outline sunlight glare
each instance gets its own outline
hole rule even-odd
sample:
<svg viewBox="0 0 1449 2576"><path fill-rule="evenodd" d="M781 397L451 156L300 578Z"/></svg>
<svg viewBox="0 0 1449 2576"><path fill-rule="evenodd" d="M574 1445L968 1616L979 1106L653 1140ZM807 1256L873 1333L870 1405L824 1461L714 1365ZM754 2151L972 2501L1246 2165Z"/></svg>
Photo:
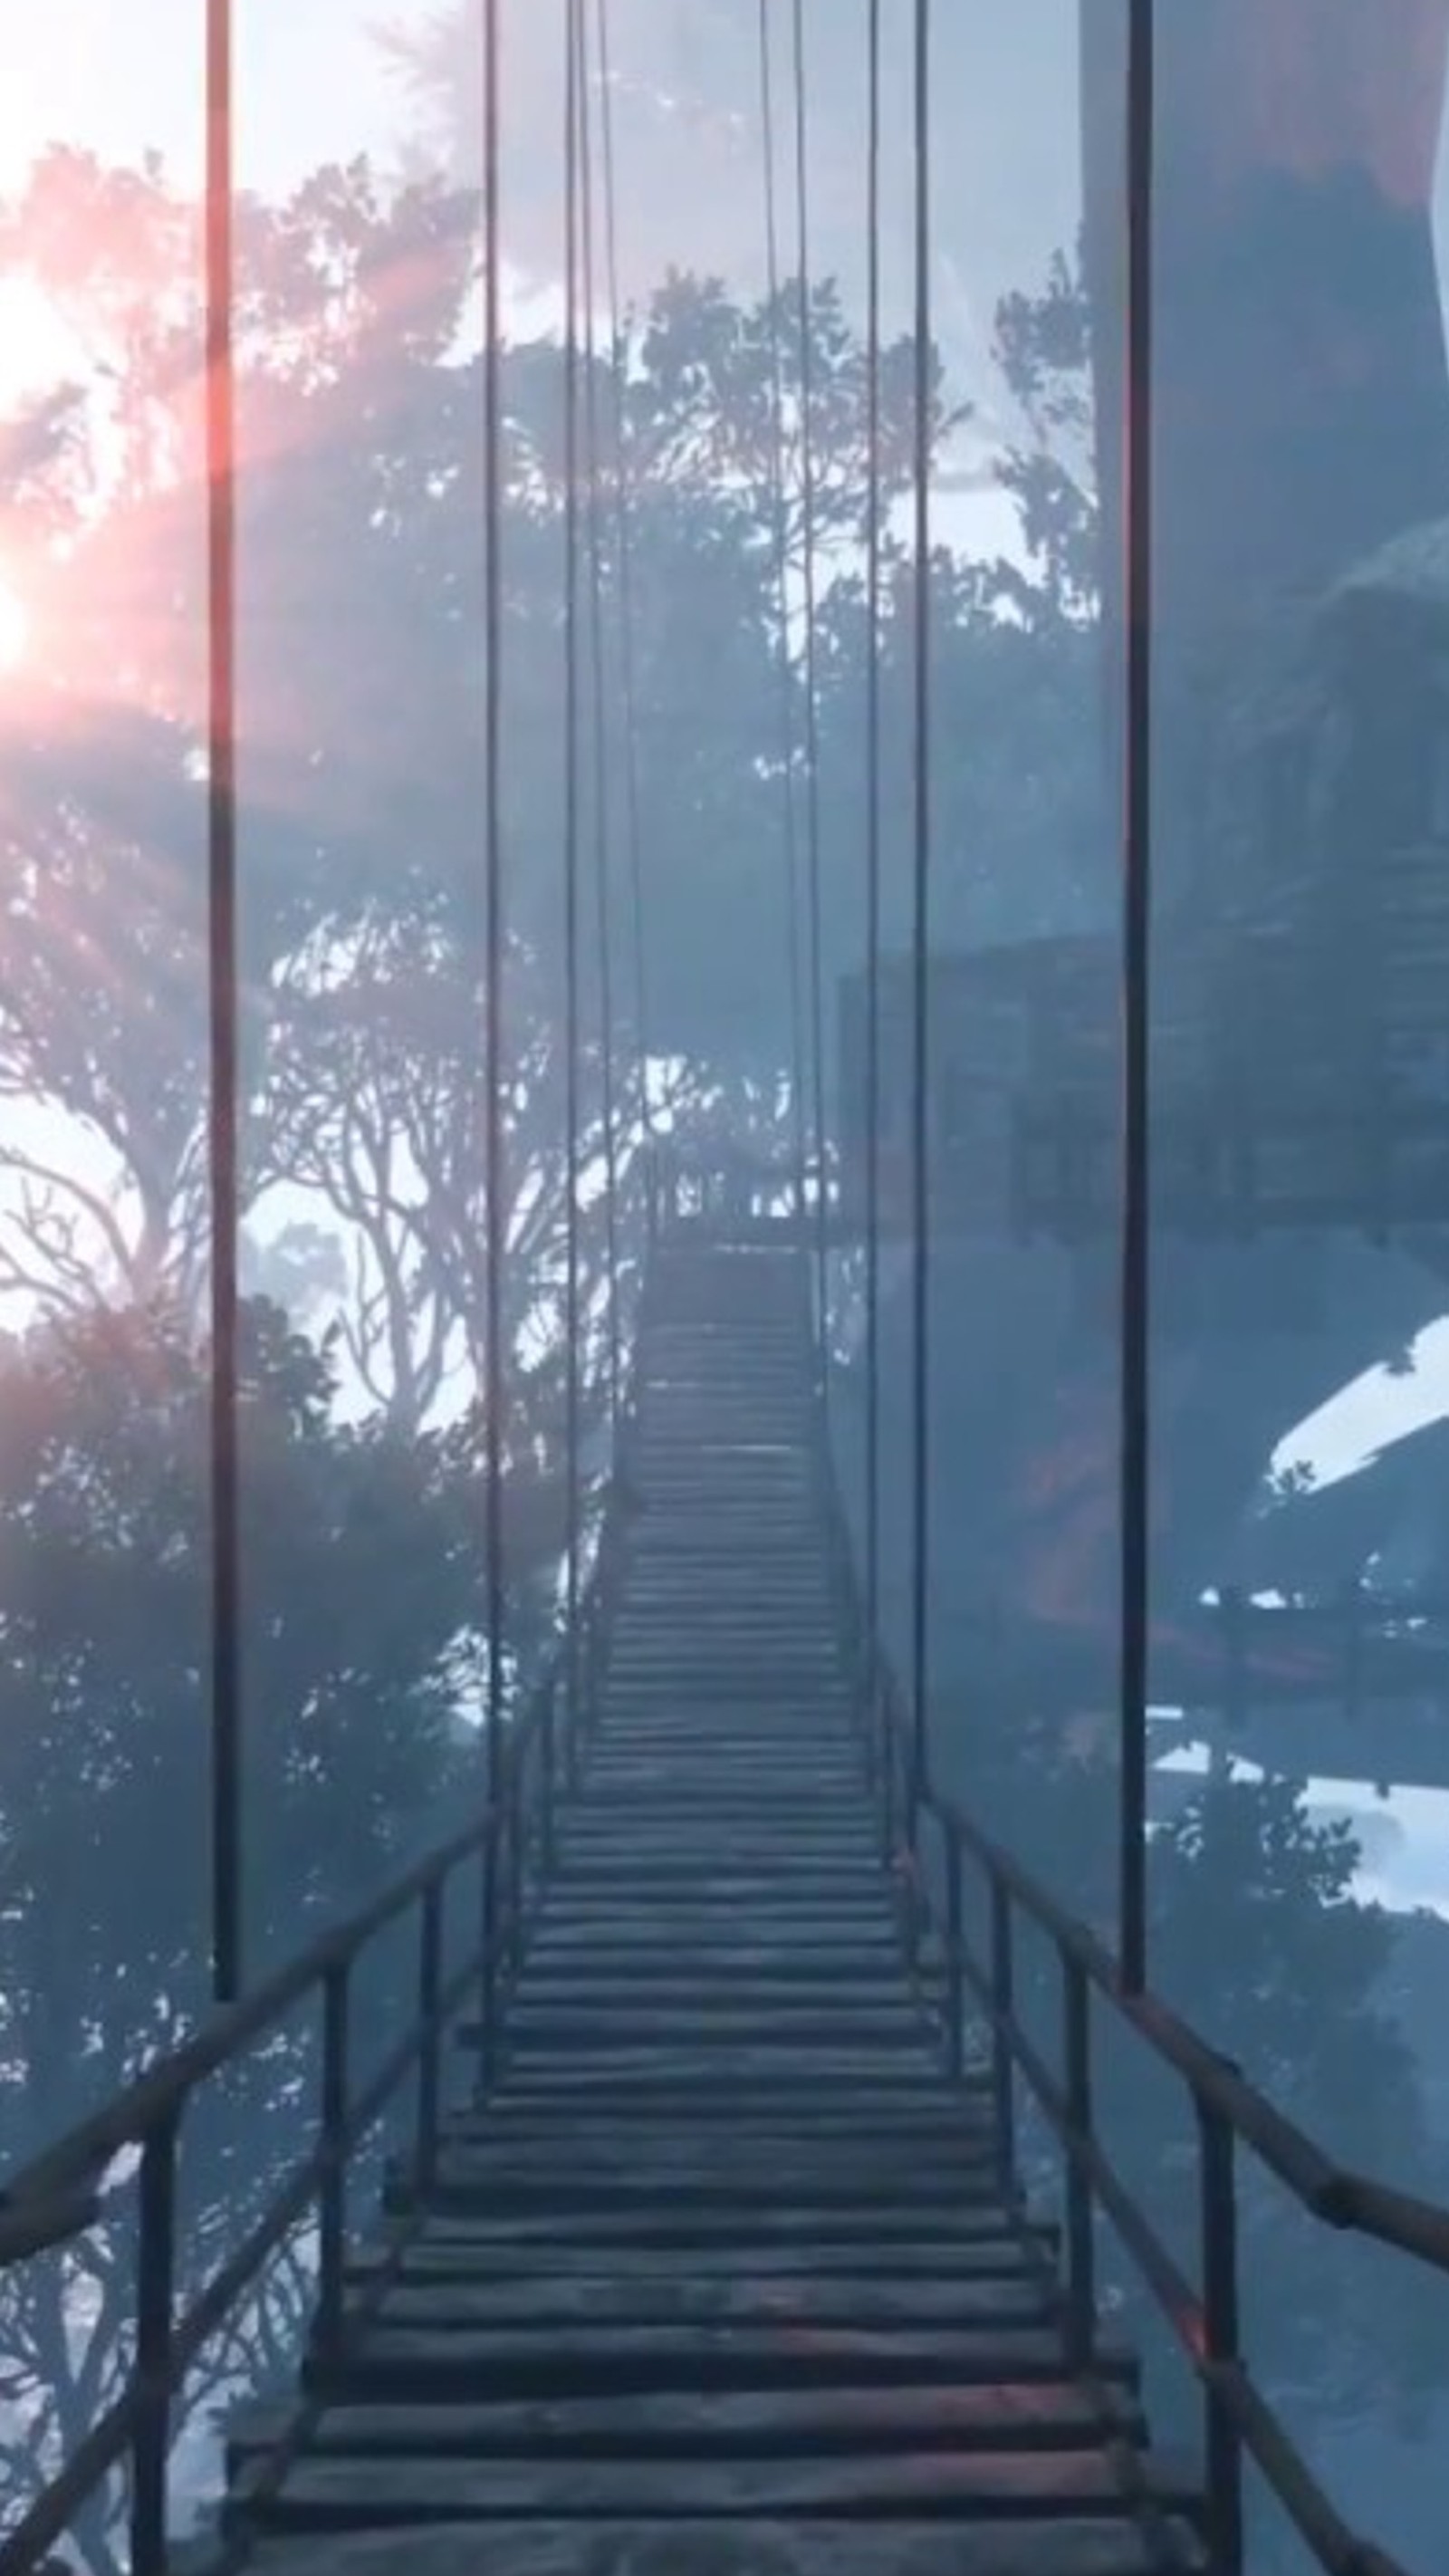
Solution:
<svg viewBox="0 0 1449 2576"><path fill-rule="evenodd" d="M30 638L30 621L24 603L11 585L0 575L0 675L11 673L24 661Z"/></svg>

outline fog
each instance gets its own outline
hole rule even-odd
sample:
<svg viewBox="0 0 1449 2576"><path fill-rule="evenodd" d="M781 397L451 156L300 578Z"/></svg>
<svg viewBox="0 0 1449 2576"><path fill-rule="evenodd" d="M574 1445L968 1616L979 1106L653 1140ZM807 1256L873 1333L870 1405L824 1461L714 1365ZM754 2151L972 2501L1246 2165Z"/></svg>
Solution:
<svg viewBox="0 0 1449 2576"><path fill-rule="evenodd" d="M873 459L864 352L865 7L807 9L813 524L806 522L789 9L771 11L785 290L767 309L754 0L624 0L610 14L621 365L597 198L592 319L599 347L575 431L587 469L572 493L562 340L563 59L537 0L509 0L504 39L502 1383L489 1382L482 711L486 641L477 249L481 91L476 14L304 0L238 14L240 1036L245 1937L258 1973L456 1819L479 1791L487 1685L482 1428L500 1420L505 1460L506 1698L519 1705L554 1632L570 1513L599 1517L611 1432L609 1294L626 1340L647 1255L650 1128L782 1170L818 1123L838 1217L824 1324L836 1468L860 1550L873 1408L886 1644L910 1660L915 1476L925 1442L932 1767L1075 1911L1110 1935L1116 1918L1120 1711L1119 1064L1122 246L1116 11L1091 4L1085 116L1074 0L937 10L929 737L929 1351L924 1420L914 1404L911 54L908 0L885 0L882 436ZM1437 241L1444 7L1398 0L1364 54L1361 11L1216 3L1164 32L1156 279L1151 1834L1153 1983L1336 2157L1410 2192L1449 2180L1449 1524L1440 1443L1407 1436L1449 1410L1449 399ZM204 384L197 13L192 0L148 0L151 42L99 0L47 13L28 38L25 82L0 84L0 1617L7 1650L0 1908L7 2158L34 2153L206 2010L209 1384ZM1258 2378L1346 2513L1415 2568L1439 2564L1448 2427L1443 2287L1244 2191L1245 2334ZM0 2396L13 2478L34 2483L33 2410L56 2392L43 2467L114 2391L127 2361L112 2238L0 2285ZM316 2061L299 2029L188 2148L189 2271L258 2205ZM1186 2262L1197 2212L1181 2151L1191 2106L1108 2050L1102 2114ZM867 1380L867 676L880 683L879 1377ZM307 2249L197 2397L282 2384L296 2358ZM1154 2430L1193 2434L1187 2387L1129 2267L1108 2274L1149 2357ZM360 2016L379 2056L413 1974L381 1960ZM1254 2576L1296 2576L1307 2562L1253 2494ZM872 469L890 537L874 635L861 596ZM815 578L816 764L807 777L806 546ZM120 2564L104 2511L76 2537L97 2571ZM215 2449L194 2425L187 2491L206 2502ZM1045 2029L1056 2001L1030 1964L1022 1995Z"/></svg>

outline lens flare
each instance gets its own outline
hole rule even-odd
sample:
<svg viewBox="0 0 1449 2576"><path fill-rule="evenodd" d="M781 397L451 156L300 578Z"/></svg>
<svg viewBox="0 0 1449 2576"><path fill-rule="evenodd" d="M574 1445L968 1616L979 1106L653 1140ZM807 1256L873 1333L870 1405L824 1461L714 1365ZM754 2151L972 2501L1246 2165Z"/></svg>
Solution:
<svg viewBox="0 0 1449 2576"><path fill-rule="evenodd" d="M12 585L0 575L0 675L15 671L25 660L30 638L30 620L24 603Z"/></svg>

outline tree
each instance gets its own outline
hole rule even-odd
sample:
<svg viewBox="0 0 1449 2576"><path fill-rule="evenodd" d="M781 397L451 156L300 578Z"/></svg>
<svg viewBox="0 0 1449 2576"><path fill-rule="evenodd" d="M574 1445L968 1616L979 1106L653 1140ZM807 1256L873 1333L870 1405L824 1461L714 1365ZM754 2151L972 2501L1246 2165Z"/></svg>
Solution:
<svg viewBox="0 0 1449 2576"><path fill-rule="evenodd" d="M61 1321L0 1353L6 1440L0 1480L0 1632L8 1684L0 1798L0 2021L10 2078L0 2119L7 2168L54 2139L190 2029L204 2006L206 1855L207 1394L203 1352L175 1313L159 1306ZM272 1307L247 1306L242 1424L246 1934L253 1975L293 1954L314 1931L350 1912L480 1799L478 1755L456 1721L460 1696L477 1708L483 1510L477 1423L406 1437L384 1419L339 1425L333 1365ZM15 2490L22 2495L82 2438L117 2388L130 2351L130 2212L123 2195L114 2222L0 2282L0 2383ZM191 2298L276 2190L313 2092L315 2031L296 2023L202 2095L186 2125L178 2296ZM300 2318L304 2276L289 2267L207 2359L212 2383L252 2372ZM509 1485L508 1555L521 1594L552 1570L557 1504L521 1459ZM358 1981L358 2065L367 2066L412 2008L412 1962L384 1944ZM84 2534L93 2564L111 2565L105 2512Z"/></svg>
<svg viewBox="0 0 1449 2576"><path fill-rule="evenodd" d="M999 574L1002 589L1030 626L1092 622L1100 608L1100 551L1093 454L1094 410L1089 381L1090 325L1080 244L1072 261L1058 250L1050 263L1044 285L1032 295L1017 289L1002 298L997 307L994 354L1003 383L1030 438L1029 446L1010 448L998 466L998 481L1019 509L1023 544L1034 571L1034 580Z"/></svg>
<svg viewBox="0 0 1449 2576"><path fill-rule="evenodd" d="M1360 1854L1352 1829L1311 1815L1301 1783L1215 1773L1154 1829L1148 1852L1151 1986L1338 2161L1434 2198L1441 2150L1429 2133L1418 2068L1387 2007L1400 1933L1393 1917L1352 1895ZM1428 2438L1428 2403L1445 2390L1442 2332L1418 2271L1292 2216L1288 2197L1245 2148L1238 2155L1240 2254L1245 2342L1254 2378L1334 2492L1336 2451L1345 2430L1368 2423L1405 2441ZM944 1679L933 1715L936 1772L942 1787L963 1795L1040 1882L1115 1944L1117 1811L1115 1720L1093 1711L1044 1719L1027 1703ZM1190 2278L1199 2270L1196 2141L1188 2096L1101 2007L1095 2012L1096 2124L1108 2155ZM1106 2285L1134 2340L1154 2357L1173 2349L1130 2257L1103 2227ZM1060 1989L1044 1944L1024 1936L1018 1946L1019 2003L1026 2024L1055 2063ZM1152 2378L1157 2437L1195 2441L1198 2416L1181 2357ZM1252 2540L1253 2565L1278 2568L1282 2533L1266 2515ZM1038 2130L1036 2190L1050 2195L1060 2158ZM1343 2498L1347 2511L1372 2527L1371 2499Z"/></svg>

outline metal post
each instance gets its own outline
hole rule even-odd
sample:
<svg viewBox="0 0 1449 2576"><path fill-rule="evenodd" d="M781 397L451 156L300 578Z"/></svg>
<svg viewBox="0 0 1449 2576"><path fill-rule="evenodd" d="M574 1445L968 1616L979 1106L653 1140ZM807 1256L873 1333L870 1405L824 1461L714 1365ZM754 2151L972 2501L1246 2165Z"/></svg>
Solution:
<svg viewBox="0 0 1449 2576"><path fill-rule="evenodd" d="M1201 2249L1204 2285L1204 2359L1210 2373L1215 2365L1234 2365L1241 2358L1238 2273L1235 2141L1230 2125L1199 2096L1196 2101L1200 2162ZM1243 2561L1242 2445L1236 2427L1219 2399L1210 2374L1205 2386L1205 2453L1207 2466L1209 2549L1214 2576L1241 2576Z"/></svg>
<svg viewBox="0 0 1449 2576"><path fill-rule="evenodd" d="M961 2082L964 2072L963 1878L961 1846L953 1826L946 1826L946 1871L947 1875L945 2008L947 2016L946 2050L947 2074L952 2082Z"/></svg>
<svg viewBox="0 0 1449 2576"><path fill-rule="evenodd" d="M1225 1723L1231 1734L1243 1729L1247 1717L1248 1683L1246 1648L1246 1605L1240 1586L1222 1586L1219 1597L1219 1616L1223 1647L1223 1698Z"/></svg>
<svg viewBox="0 0 1449 2576"><path fill-rule="evenodd" d="M486 650L484 722L484 1098L486 1197L484 1364L485 1445L486 1722L484 1743L488 1805L497 1809L502 1789L506 1588L502 1481L506 1446L503 1288L507 1233L504 1061L502 1020L506 931L503 872L502 741L502 484L503 424L500 181L500 0L484 0L484 396L485 624ZM484 1956L497 1962L498 1870L489 1866L484 1894Z"/></svg>
<svg viewBox="0 0 1449 2576"><path fill-rule="evenodd" d="M130 2566L133 2576L164 2576L167 2560L167 2500L172 2400L172 2334L176 2225L176 2161L180 2114L173 2109L145 2141L140 2168L137 2323L134 2375L138 2406L133 2434L130 2512Z"/></svg>
<svg viewBox="0 0 1449 2576"><path fill-rule="evenodd" d="M1363 1592L1357 1578L1349 1578L1344 1587L1344 1650L1343 1673L1344 1713L1347 1722L1352 1725L1362 1715L1364 1646Z"/></svg>
<svg viewBox="0 0 1449 2576"><path fill-rule="evenodd" d="M1069 2355L1074 2367L1086 2370L1092 2359L1096 2328L1095 2233L1091 2182L1069 2155L1064 2178L1066 2227L1067 2323ZM1090 1986L1080 1962L1067 1955L1062 1960L1065 2057L1065 2091L1070 2137L1088 2144L1093 2132Z"/></svg>
<svg viewBox="0 0 1449 2576"><path fill-rule="evenodd" d="M424 2193L434 2179L440 2121L442 2035L440 2025L443 1972L443 1883L438 1881L425 1890L422 1902L420 1937L418 2002L422 2041L419 2066L415 2146L416 2189Z"/></svg>
<svg viewBox="0 0 1449 2576"><path fill-rule="evenodd" d="M998 2156L1003 2176L1015 2174L1016 2156L1014 2072L1009 2027L1014 2011L1015 1987L1012 1905L1009 1890L993 1875L991 1886L991 1986L994 2020L992 2039L992 2081Z"/></svg>
<svg viewBox="0 0 1449 2576"><path fill-rule="evenodd" d="M867 251L867 435L869 454L866 539L868 632L866 731L866 909L867 913L866 1224L865 1630L868 1684L873 1677L880 1620L880 990L882 801L881 794L881 622L884 531L880 464L881 372L881 262L880 173L882 42L881 0L869 0Z"/></svg>
<svg viewBox="0 0 1449 2576"><path fill-rule="evenodd" d="M544 1871L551 1867L555 1844L556 1807L558 1791L558 1714L559 1674L556 1668L545 1682L543 1704L540 1714L542 1775L539 1798L539 1866ZM572 1627L567 1654L570 1668L574 1658Z"/></svg>
<svg viewBox="0 0 1449 2576"><path fill-rule="evenodd" d="M913 1322L912 1633L912 1736L909 1839L916 1844L916 1817L928 1776L930 1461L929 1365L930 1075L929 1009L931 828L931 476L934 399L931 280L930 0L916 0L914 16L914 383L913 640L914 664L912 875L913 1059L912 1074Z"/></svg>
<svg viewBox="0 0 1449 2576"><path fill-rule="evenodd" d="M885 1692L878 1693L877 1721L880 1729L881 1755L881 1823L883 1859L888 1867L892 1863L896 1833L896 1741Z"/></svg>
<svg viewBox="0 0 1449 2576"><path fill-rule="evenodd" d="M1149 1097L1152 766L1151 576L1152 517L1152 201L1155 88L1153 0L1129 0L1126 202L1127 227L1126 542L1127 639L1122 994L1124 1064L1123 1091L1121 1257L1121 1675L1119 1969L1125 1993L1141 1993L1146 1980L1146 1721L1150 1676L1149 1398L1150 1394L1150 1214Z"/></svg>
<svg viewBox="0 0 1449 2576"><path fill-rule="evenodd" d="M346 2232L347 2172L345 2137L348 2103L350 1963L330 1966L324 1975L320 2125L320 2146L323 2163L318 2220L318 2300L314 2342L325 2357L333 2354L341 2336Z"/></svg>
<svg viewBox="0 0 1449 2576"><path fill-rule="evenodd" d="M233 177L232 22L230 0L206 0L206 386L208 642L208 935L211 1398L211 1735L212 1983L217 2003L236 2001L242 1982L241 1552L238 1432L239 1324L239 982L237 941L235 387L233 332Z"/></svg>
<svg viewBox="0 0 1449 2576"><path fill-rule="evenodd" d="M479 1860L482 1874L481 1899L482 1938L479 1985L480 2013L475 2099L481 2102L491 2086L495 2070L497 2023L498 1952L496 1889L500 1836L498 1810L492 1809Z"/></svg>

